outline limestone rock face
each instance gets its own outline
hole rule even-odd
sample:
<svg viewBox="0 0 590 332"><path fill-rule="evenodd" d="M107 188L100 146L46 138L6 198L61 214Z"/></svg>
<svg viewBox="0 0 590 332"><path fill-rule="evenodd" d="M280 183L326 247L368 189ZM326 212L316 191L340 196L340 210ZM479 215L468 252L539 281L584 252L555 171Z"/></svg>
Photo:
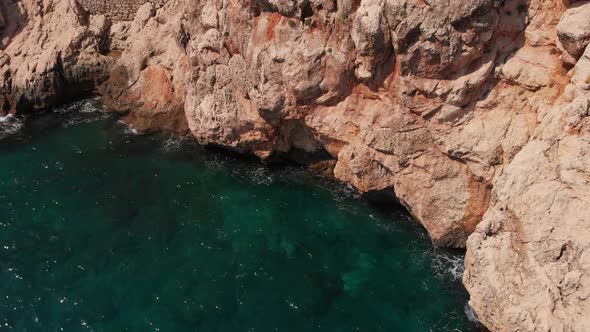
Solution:
<svg viewBox="0 0 590 332"><path fill-rule="evenodd" d="M588 1L524 0L457 0L443 1L397 0L171 0L155 5L150 0L137 9L133 20L123 22L85 13L74 0L10 1L0 4L5 20L0 49L0 104L3 110L20 112L55 105L72 91L96 89L107 107L127 114L124 120L142 132L161 130L191 133L198 141L265 158L292 151L327 152L334 160L316 166L363 192L384 191L396 197L426 229L436 245L467 248L464 282L472 297L470 302L485 326L495 331L590 331L590 229L589 210L590 202L590 50Z"/></svg>
<svg viewBox="0 0 590 332"><path fill-rule="evenodd" d="M105 78L105 69L109 64L109 59L102 55L103 45L108 25L103 17L88 17L75 1L66 0L44 1L31 1L27 0L17 1L3 1L0 6L4 16L4 27L0 32L0 113L44 109L71 98L92 91L97 83Z"/></svg>
<svg viewBox="0 0 590 332"><path fill-rule="evenodd" d="M584 78L588 73L588 60L583 57L576 63L574 69L563 78L559 78L556 55L549 53L544 60L545 74L532 76L530 70L531 62L515 63L510 72L529 73L530 77L522 75L512 75L521 87L538 90L528 98L528 104L536 103L537 122L528 140L504 167L501 173L494 177L490 207L468 241L464 282L471 295L471 304L487 327L495 331L585 331L590 329L590 303L587 299L590 295L590 218L586 212L590 205L588 156L590 89ZM504 68L524 50L530 49L537 57L543 53L542 49L552 44L537 43L538 37L552 32L554 24L559 18L560 10L552 9L549 4L538 1L538 9L546 11L544 23L531 24L526 28L524 46L505 64ZM556 30L560 33L568 27L563 25L569 18L561 18ZM550 75L556 80L552 83L543 83ZM551 91L551 85L560 87L561 91ZM563 61L571 61L571 57L562 57ZM541 70L542 66L535 66L535 70ZM555 62L553 71L549 66Z"/></svg>
<svg viewBox="0 0 590 332"><path fill-rule="evenodd" d="M499 19L497 4L491 1L457 2L450 7L441 4L434 7L403 1L383 1L363 0L356 4L351 1L314 3L276 2L261 5L256 1L192 3L188 13L190 40L187 47L191 72L185 110L191 131L203 143L220 145L266 158L277 152L285 152L295 148L311 152L324 149L336 159L335 176L363 191L390 190L427 229L435 242L440 245L462 247L488 207L491 175L475 174L466 161L456 158L443 149L443 139L449 139L455 120L471 102L492 72L497 48L491 40ZM458 24L449 28L448 18L451 14ZM215 18L210 14L216 8Z"/></svg>
<svg viewBox="0 0 590 332"><path fill-rule="evenodd" d="M569 85L567 96L545 114L533 138L523 148L495 181L491 207L469 240L466 264L465 283L472 295L471 303L489 328L493 330L550 331L587 331L590 327L590 304L588 300L590 293L590 246L588 242L590 231L590 219L585 211L590 203L587 187L589 183L589 164L587 156L590 137L588 130L590 105L588 95Z"/></svg>
<svg viewBox="0 0 590 332"><path fill-rule="evenodd" d="M213 6L218 9L215 20L196 15L189 17L191 40L187 47L192 71L185 108L191 130L200 141L255 153L262 158L297 147L312 151L323 148L335 158L334 176L363 191L390 190L425 227L437 245L463 246L469 235L465 283L472 296L471 303L486 326L497 331L528 330L584 331L588 329L588 279L590 271L587 260L589 219L583 211L588 202L587 135L588 57L578 50L588 47L581 28L567 23L586 2L577 2L567 9L562 2L536 0L526 1L452 1L448 3L394 0L362 1L355 3L345 1L302 4L295 2L274 2L261 6L247 1L223 3L214 1L195 5L189 12L210 12ZM588 20L574 19L581 26ZM566 65L575 66L569 73Z"/></svg>
<svg viewBox="0 0 590 332"><path fill-rule="evenodd" d="M564 50L567 54L563 57L570 63L579 58L583 53L586 47L590 42L590 1L579 1L566 10L557 27L559 40Z"/></svg>
<svg viewBox="0 0 590 332"><path fill-rule="evenodd" d="M184 113L184 106L188 66L188 60L183 43L183 2L176 0L170 0L165 7L158 10L149 1L140 7L133 21L128 23L115 22L111 28L111 52L117 55L113 65L110 69L108 80L101 84L98 89L104 103L113 110L128 113L124 119L141 133L157 130L165 130L180 133L189 131Z"/></svg>

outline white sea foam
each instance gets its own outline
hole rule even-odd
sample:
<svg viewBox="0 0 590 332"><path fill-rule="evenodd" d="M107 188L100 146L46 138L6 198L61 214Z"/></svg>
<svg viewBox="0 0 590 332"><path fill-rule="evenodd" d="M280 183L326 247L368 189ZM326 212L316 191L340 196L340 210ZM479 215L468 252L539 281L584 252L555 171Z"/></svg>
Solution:
<svg viewBox="0 0 590 332"><path fill-rule="evenodd" d="M86 99L74 102L54 109L55 113L63 114L67 114L69 116L63 121L62 126L66 128L77 125L82 124L90 123L108 118L108 114L102 112L95 101Z"/></svg>
<svg viewBox="0 0 590 332"><path fill-rule="evenodd" d="M92 100L83 100L79 106L78 111L81 113L91 113L100 112L101 110L97 107L96 103Z"/></svg>
<svg viewBox="0 0 590 332"><path fill-rule="evenodd" d="M177 138L171 137L170 137L163 142L162 149L167 152L172 152L177 151L181 148L182 144L182 140Z"/></svg>
<svg viewBox="0 0 590 332"><path fill-rule="evenodd" d="M23 120L19 118L15 117L11 114L6 116L0 117L0 140L19 132L23 125Z"/></svg>
<svg viewBox="0 0 590 332"><path fill-rule="evenodd" d="M359 193L355 188L350 185L346 184L348 185L338 185L332 190L331 191L332 194L334 199L339 203L349 199L356 199L360 198L360 194Z"/></svg>
<svg viewBox="0 0 590 332"><path fill-rule="evenodd" d="M90 113L101 112L95 100L91 99L85 99L78 101L74 102L55 108L52 112L59 113L72 113L76 112L83 113Z"/></svg>
<svg viewBox="0 0 590 332"><path fill-rule="evenodd" d="M429 252L432 262L432 266L434 270L436 276L443 279L450 279L456 281L461 280L463 276L464 270L464 257L460 255L447 252L437 248L435 248Z"/></svg>
<svg viewBox="0 0 590 332"><path fill-rule="evenodd" d="M140 134L138 130L134 128L129 124L128 124L121 120L119 120L118 123L120 123L124 125L125 126L124 131L125 134L130 135L138 135Z"/></svg>
<svg viewBox="0 0 590 332"><path fill-rule="evenodd" d="M254 183L261 185L269 186L273 183L273 179L268 169L263 167L259 167L255 169L248 171L248 174Z"/></svg>
<svg viewBox="0 0 590 332"><path fill-rule="evenodd" d="M190 138L187 136L172 136L163 141L162 150L166 152L175 152L183 150L183 148L187 142L190 142Z"/></svg>
<svg viewBox="0 0 590 332"><path fill-rule="evenodd" d="M69 118L62 123L62 126L66 128L69 127L81 124L93 123L93 122L101 120L108 118L108 114L101 113L95 116L87 116L81 115L77 116L73 116Z"/></svg>
<svg viewBox="0 0 590 332"><path fill-rule="evenodd" d="M464 311L469 321L473 322L474 323L480 324L479 318L473 308L467 303L464 308Z"/></svg>

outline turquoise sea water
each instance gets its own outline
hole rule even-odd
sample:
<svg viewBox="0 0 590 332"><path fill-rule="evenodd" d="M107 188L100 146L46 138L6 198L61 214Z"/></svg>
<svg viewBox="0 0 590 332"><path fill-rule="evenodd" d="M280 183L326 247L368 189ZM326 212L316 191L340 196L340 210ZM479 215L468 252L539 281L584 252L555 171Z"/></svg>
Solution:
<svg viewBox="0 0 590 332"><path fill-rule="evenodd" d="M466 294L460 283L461 256L433 248L424 233L400 208L377 206L357 197L354 192L342 185L315 178L296 166L270 167L197 147L192 141L160 136L136 136L113 118L98 112L92 102L84 101L49 114L30 118L20 127L12 120L12 130L0 143L0 330L31 331L458 331L470 331L475 328L465 315Z"/></svg>

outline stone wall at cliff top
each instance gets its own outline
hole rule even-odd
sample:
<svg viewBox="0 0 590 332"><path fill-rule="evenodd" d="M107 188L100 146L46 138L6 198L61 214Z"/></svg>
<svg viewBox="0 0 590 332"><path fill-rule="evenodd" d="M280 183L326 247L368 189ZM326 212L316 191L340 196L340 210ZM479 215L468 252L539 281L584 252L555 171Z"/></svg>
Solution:
<svg viewBox="0 0 590 332"><path fill-rule="evenodd" d="M83 8L93 15L104 15L114 21L131 21L135 16L139 8L143 5L148 2L152 3L156 7L161 7L169 0L77 0Z"/></svg>

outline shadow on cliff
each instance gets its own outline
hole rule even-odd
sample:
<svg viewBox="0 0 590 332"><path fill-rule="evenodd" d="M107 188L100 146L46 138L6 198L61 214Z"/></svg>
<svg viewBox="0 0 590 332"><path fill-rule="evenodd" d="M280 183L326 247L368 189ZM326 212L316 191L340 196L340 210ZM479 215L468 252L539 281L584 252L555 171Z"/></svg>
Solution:
<svg viewBox="0 0 590 332"><path fill-rule="evenodd" d="M26 17L17 3L12 0L9 0L0 2L0 50L3 50L10 44L11 40L23 30L27 22Z"/></svg>

